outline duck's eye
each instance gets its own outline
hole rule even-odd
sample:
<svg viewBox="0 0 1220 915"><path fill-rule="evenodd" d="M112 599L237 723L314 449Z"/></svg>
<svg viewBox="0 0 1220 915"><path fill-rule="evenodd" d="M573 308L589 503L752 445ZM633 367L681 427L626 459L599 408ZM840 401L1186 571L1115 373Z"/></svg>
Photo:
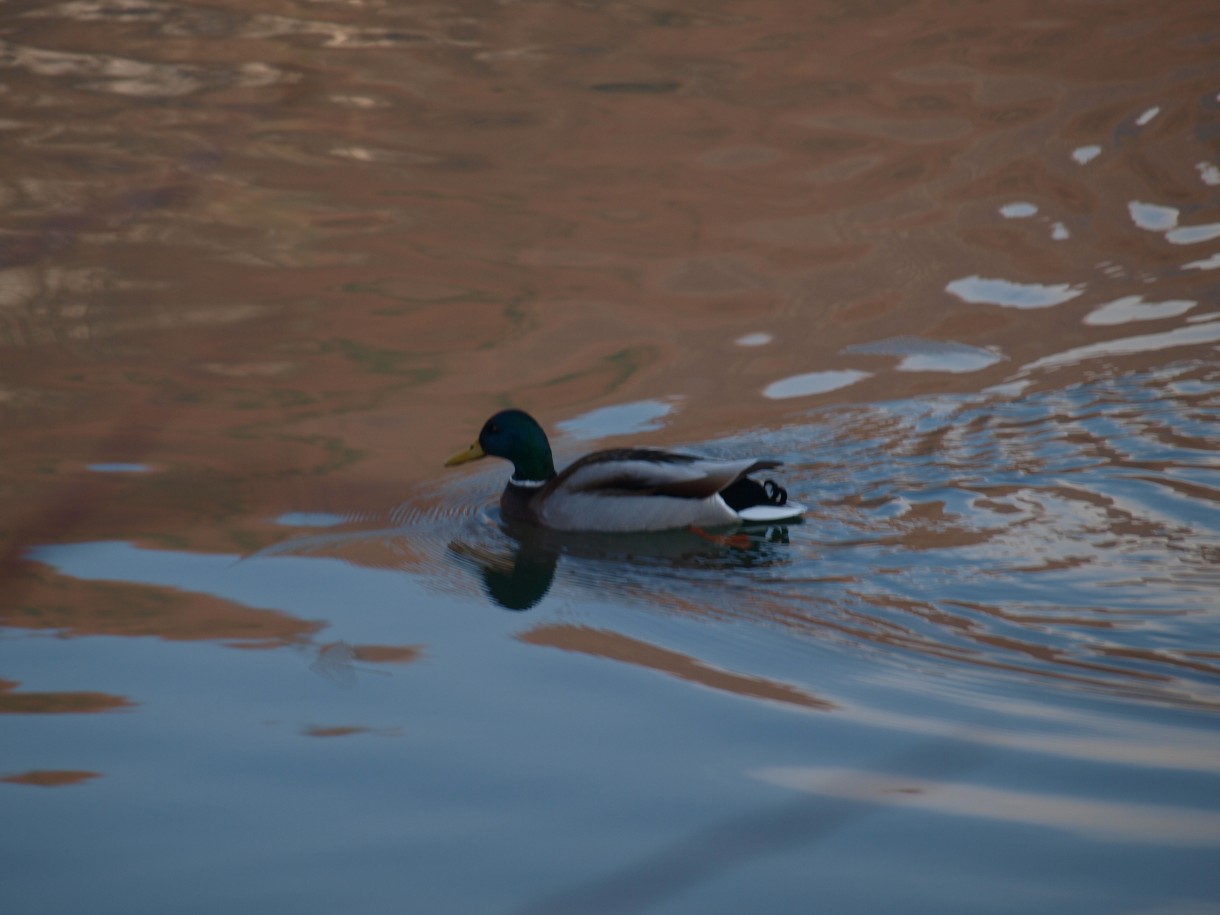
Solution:
<svg viewBox="0 0 1220 915"><path fill-rule="evenodd" d="M492 424L489 428L489 432L494 434L500 432L498 425Z"/></svg>

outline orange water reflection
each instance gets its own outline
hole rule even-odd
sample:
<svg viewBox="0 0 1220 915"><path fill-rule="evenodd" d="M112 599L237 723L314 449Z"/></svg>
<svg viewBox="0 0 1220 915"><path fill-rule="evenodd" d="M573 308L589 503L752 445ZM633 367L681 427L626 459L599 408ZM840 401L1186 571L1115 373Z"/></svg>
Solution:
<svg viewBox="0 0 1220 915"><path fill-rule="evenodd" d="M56 787L79 784L100 777L101 773L79 770L33 770L26 772L0 777L0 782L41 787Z"/></svg>
<svg viewBox="0 0 1220 915"><path fill-rule="evenodd" d="M755 676L746 676L712 668L697 659L610 631L574 626L555 625L537 627L518 636L522 641L534 645L554 647L566 651L581 653L655 670L686 681L751 698L783 703L820 711L833 710L834 704L818 698L794 686Z"/></svg>
<svg viewBox="0 0 1220 915"><path fill-rule="evenodd" d="M37 692L19 690L19 683L0 679L0 714L65 714L103 712L130 707L133 703L123 697L90 691Z"/></svg>
<svg viewBox="0 0 1220 915"><path fill-rule="evenodd" d="M802 20L783 2L696 13L538 5L425 11L234 3L205 10L168 5L103 14L90 3L31 7L11 17L21 30L5 44L8 226L3 289L12 510L25 521L47 510L44 484L97 460L152 462L220 487L222 500L251 498L232 481L308 475L405 486L433 475L436 458L494 406L513 401L556 420L596 405L660 395L684 399L661 438L690 440L782 419L812 403L976 389L1022 366L1129 332L1082 322L1098 304L1154 288L1160 300L1199 301L1210 284L1206 272L1179 269L1198 254L1130 221L1130 200L1194 209L1211 193L1198 167L1217 111L1209 12L1182 1L1134 17L1130 5L1076 6L1031 19L1017 3L972 10L930 2L821 5ZM994 347L1011 361L965 376L887 372L888 359L844 358L844 347L900 335ZM946 286L974 274L1021 283L1064 283L1085 291L1070 303L1034 313L961 301ZM875 373L856 385L793 403L760 398L767 384L812 370L864 367ZM765 348L738 348L733 340L760 330L773 336ZM1010 220L1000 210L1027 201L1038 215ZM1092 142L1101 153L1082 166L1069 153Z"/></svg>
<svg viewBox="0 0 1220 915"><path fill-rule="evenodd" d="M277 518L294 509L377 518L405 500L422 515L446 510L431 484L441 459L496 406L520 404L555 426L621 403L664 405L634 438L667 445L784 424L814 406L953 392L1060 390L1100 373L1155 369L1174 359L1214 360L1217 327L1208 205L1220 180L1208 141L1220 123L1219 78L1207 12L1184 0L1148 9L1078 4L1038 19L1013 2L969 10L930 0L917 3L824 3L795 18L790 3L754 3L694 12L558 5L341 8L291 3L129 6L70 3L15 8L0 54L5 79L0 298L5 459L0 474L6 624L23 628L276 646L309 642L320 625L210 597L115 584L68 583L23 561L33 544L111 539L174 549L247 554L285 538ZM1086 660L1022 636L998 635L970 620L1029 621L1037 616L968 601L969 620L940 605L885 597L886 607L969 638L968 649L881 625L876 638L955 656L1028 656L1072 677L1111 672L1152 680L1134 662L1212 673L1210 656L1106 644ZM942 501L911 503L886 541L913 551L985 548L1001 539L995 529L962 526ZM1064 489L1063 500L1092 505L1114 537L1158 537L1162 530L1108 495ZM1187 499L1214 500L1214 490L1147 461L1137 466ZM1021 521L1022 488L995 483L978 504ZM1082 430L1072 444L1117 466L1133 466L1100 435ZM1170 448L1202 448L1200 435L1144 422ZM957 433L944 426L910 443L912 453L938 454ZM798 624L854 632L878 620L850 615ZM394 566L435 563L428 547L403 541ZM868 497L853 491L824 511L866 509ZM1028 571L1071 568L1072 558L1043 556ZM1210 394L1181 391L1183 409L1202 409ZM554 573L554 556L528 596L537 601ZM1018 452L1026 429L992 430ZM705 609L672 593L672 609Z"/></svg>

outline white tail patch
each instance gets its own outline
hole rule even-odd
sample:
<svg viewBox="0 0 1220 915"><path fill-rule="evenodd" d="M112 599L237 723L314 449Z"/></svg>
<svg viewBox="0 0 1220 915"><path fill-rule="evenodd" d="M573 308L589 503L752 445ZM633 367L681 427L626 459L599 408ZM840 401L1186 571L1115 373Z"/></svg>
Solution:
<svg viewBox="0 0 1220 915"><path fill-rule="evenodd" d="M782 505L758 505L745 508L737 513L743 521L752 522L772 522L795 519L808 510L804 504L789 501Z"/></svg>

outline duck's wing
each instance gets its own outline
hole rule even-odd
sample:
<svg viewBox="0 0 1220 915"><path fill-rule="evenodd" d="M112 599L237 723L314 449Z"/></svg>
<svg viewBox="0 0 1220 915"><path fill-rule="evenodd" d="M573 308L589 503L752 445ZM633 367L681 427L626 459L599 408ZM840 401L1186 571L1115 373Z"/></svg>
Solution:
<svg viewBox="0 0 1220 915"><path fill-rule="evenodd" d="M780 466L780 462L750 459L722 461L658 450L630 448L596 452L581 459L563 471L547 488L553 492L616 495L651 495L690 499L705 499L717 494L742 476L754 471L771 469Z"/></svg>

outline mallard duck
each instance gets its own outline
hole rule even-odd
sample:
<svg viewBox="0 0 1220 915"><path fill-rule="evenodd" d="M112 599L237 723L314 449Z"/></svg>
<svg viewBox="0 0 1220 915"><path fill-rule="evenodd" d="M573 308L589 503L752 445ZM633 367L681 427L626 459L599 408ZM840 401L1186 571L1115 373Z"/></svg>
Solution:
<svg viewBox="0 0 1220 915"><path fill-rule="evenodd" d="M512 409L498 413L486 421L475 443L446 460L446 466L455 466L492 455L513 462L513 473L499 502L505 518L535 523L555 530L617 532L651 531L690 527L700 528L794 519L805 510L805 506L787 500L786 492L769 479L761 484L747 475L781 466L779 461L748 459L723 461L647 448L623 448L589 453L557 475L547 435L535 419L523 411Z"/></svg>

